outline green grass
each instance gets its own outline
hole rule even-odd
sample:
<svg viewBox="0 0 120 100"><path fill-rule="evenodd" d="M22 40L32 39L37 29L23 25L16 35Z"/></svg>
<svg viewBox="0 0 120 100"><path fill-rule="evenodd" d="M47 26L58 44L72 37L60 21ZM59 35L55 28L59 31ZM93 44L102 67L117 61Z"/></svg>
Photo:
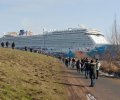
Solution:
<svg viewBox="0 0 120 100"><path fill-rule="evenodd" d="M3 100L66 100L65 87L61 84L56 83L64 81L62 78L61 73L62 75L61 70L62 64L59 63L57 59L44 55L27 52L23 51L8 49L4 48L0 48L0 99Z"/></svg>

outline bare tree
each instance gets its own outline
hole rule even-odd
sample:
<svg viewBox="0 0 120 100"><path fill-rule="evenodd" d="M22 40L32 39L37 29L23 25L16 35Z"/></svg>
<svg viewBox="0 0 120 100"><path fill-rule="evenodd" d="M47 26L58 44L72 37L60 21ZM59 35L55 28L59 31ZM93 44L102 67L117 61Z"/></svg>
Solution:
<svg viewBox="0 0 120 100"><path fill-rule="evenodd" d="M118 60L120 57L119 58L120 54L120 27L118 23L117 22L116 17L115 17L112 30L112 35L111 40L112 38L112 43L114 46L114 47L117 57Z"/></svg>
<svg viewBox="0 0 120 100"><path fill-rule="evenodd" d="M115 59L116 60L120 60L120 28L116 18L116 16L115 16L111 30L111 32L107 35L108 39L111 44L110 48L106 50L108 51L105 52L105 56L107 59L106 60L111 63L113 63Z"/></svg>
<svg viewBox="0 0 120 100"><path fill-rule="evenodd" d="M105 52L104 56L103 60L104 58L103 64L104 68L103 66L103 70L111 73L118 73L116 74L120 73L118 65L119 67L120 65L119 66L120 60L120 27L116 18L116 16L115 16L112 27L110 30L109 34L107 34L108 39L111 44L110 43L110 47L109 45Z"/></svg>

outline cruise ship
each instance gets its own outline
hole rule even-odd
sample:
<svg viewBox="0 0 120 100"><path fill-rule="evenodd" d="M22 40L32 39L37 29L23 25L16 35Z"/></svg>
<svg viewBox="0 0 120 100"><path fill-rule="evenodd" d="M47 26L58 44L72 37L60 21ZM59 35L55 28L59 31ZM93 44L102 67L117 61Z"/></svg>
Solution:
<svg viewBox="0 0 120 100"><path fill-rule="evenodd" d="M18 35L9 34L5 35L1 38L0 37L0 42L6 42L8 41L10 43L14 42L16 44L16 48L24 48L25 46L28 47L35 49L45 50L51 52L67 52L71 50L72 51L83 51L85 52L90 51L96 48L96 47L100 47L106 45L110 44L109 43L105 38L103 34L101 34L101 32L95 29L85 28L81 28L82 27L78 28L69 28L65 30L49 31L44 31L42 35L25 35L26 31L25 33L24 30L21 30Z"/></svg>

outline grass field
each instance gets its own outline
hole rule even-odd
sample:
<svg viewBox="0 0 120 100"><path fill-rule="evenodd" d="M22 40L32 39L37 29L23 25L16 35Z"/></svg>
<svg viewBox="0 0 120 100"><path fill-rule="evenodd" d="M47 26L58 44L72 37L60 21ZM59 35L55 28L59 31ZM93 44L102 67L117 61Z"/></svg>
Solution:
<svg viewBox="0 0 120 100"><path fill-rule="evenodd" d="M62 64L59 63L57 59L44 55L27 52L23 51L15 50L4 48L0 48L0 99L3 100L66 100L65 88L62 84L58 84L58 83L63 81L62 76L61 78L62 72L61 70Z"/></svg>

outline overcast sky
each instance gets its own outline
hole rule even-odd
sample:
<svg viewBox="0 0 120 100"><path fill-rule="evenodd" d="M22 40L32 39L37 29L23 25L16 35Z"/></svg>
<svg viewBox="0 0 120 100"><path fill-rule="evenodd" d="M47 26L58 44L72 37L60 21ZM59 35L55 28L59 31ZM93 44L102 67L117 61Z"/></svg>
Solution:
<svg viewBox="0 0 120 100"><path fill-rule="evenodd" d="M116 13L118 22L120 21L120 0L0 0L0 35L2 35L4 31L5 32L12 32L16 31L17 32L21 29L27 30L31 30L37 34L42 34L42 29L45 28L48 30L51 29L65 29L73 27L74 28L79 26L77 25L84 25L90 28L94 28L98 29L104 33L102 34L104 34L109 31L112 25L114 18L115 13Z"/></svg>

